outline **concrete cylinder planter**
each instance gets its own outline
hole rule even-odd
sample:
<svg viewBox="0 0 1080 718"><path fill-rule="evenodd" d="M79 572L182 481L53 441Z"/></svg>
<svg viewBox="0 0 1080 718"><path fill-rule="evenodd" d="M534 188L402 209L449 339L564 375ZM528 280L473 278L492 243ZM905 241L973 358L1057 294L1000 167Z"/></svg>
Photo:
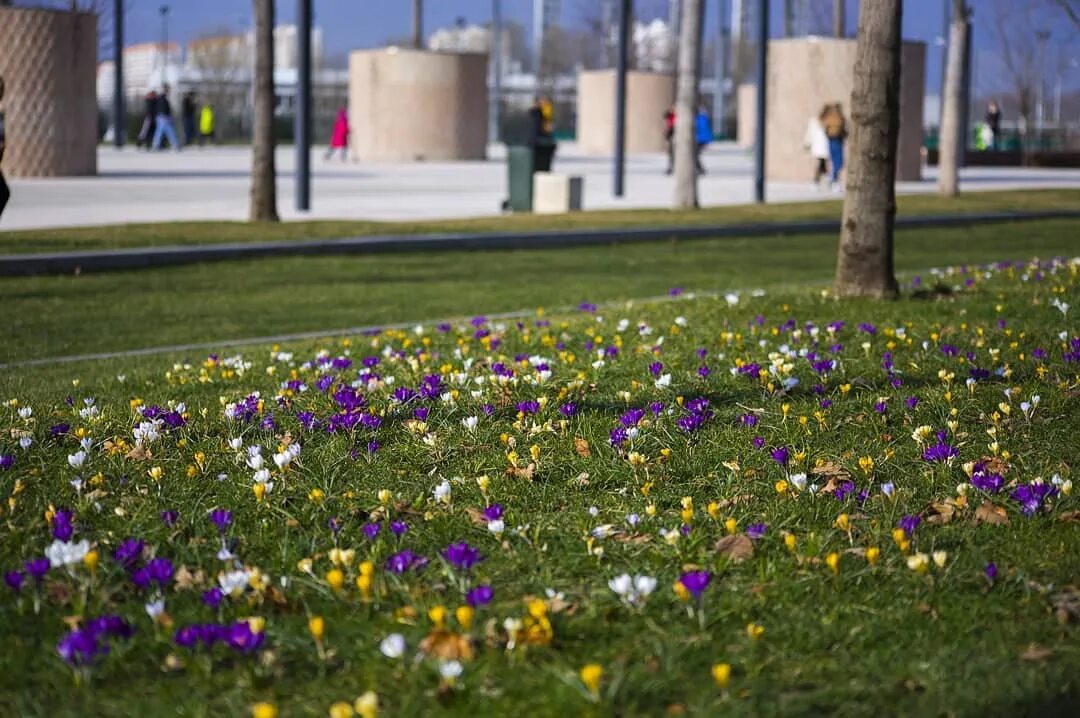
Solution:
<svg viewBox="0 0 1080 718"><path fill-rule="evenodd" d="M666 148L664 114L675 101L675 80L671 74L633 71L627 73L626 116L626 152L631 153L665 152ZM612 155L614 151L615 94L615 70L582 71L578 76L577 120L577 142L584 152L594 155Z"/></svg>
<svg viewBox="0 0 1080 718"><path fill-rule="evenodd" d="M350 151L358 160L371 161L482 160L487 156L487 85L488 55L480 53L447 53L395 48L351 52L349 66L349 95Z"/></svg>
<svg viewBox="0 0 1080 718"><path fill-rule="evenodd" d="M6 145L3 167L5 173L15 177L75 176L96 174L96 152L98 125L96 96L97 18L91 13L0 6L0 74L7 84L4 102Z"/></svg>

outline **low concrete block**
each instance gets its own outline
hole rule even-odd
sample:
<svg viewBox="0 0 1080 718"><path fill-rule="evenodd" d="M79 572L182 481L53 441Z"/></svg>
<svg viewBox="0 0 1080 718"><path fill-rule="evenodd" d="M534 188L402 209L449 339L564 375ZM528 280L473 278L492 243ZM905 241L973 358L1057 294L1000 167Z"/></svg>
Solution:
<svg viewBox="0 0 1080 718"><path fill-rule="evenodd" d="M582 177L554 173L540 172L533 175L533 212L539 214L555 214L582 210L583 181Z"/></svg>

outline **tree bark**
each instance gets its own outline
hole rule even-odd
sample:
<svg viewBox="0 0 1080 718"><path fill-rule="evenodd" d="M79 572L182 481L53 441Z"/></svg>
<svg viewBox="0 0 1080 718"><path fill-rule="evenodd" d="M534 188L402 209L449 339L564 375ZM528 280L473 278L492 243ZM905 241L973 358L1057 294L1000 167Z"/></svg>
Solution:
<svg viewBox="0 0 1080 718"><path fill-rule="evenodd" d="M273 58L274 0L253 0L255 28L254 120L252 148L252 179L249 202L249 220L255 222L265 221L272 222L279 221L276 203L276 177L274 153L275 147L273 132L274 111Z"/></svg>
<svg viewBox="0 0 1080 718"><path fill-rule="evenodd" d="M953 0L953 19L951 24L943 99L943 106L939 146L939 167L938 189L940 194L951 197L959 194L958 171L966 134L966 128L963 122L964 88L966 84L964 55L970 29L966 4L965 0Z"/></svg>
<svg viewBox="0 0 1080 718"><path fill-rule="evenodd" d="M850 161L846 179L846 189L834 293L839 296L895 297L898 292L893 265L893 230L896 210L895 197L896 156L899 122L899 95L901 64L901 38L902 0L875 0L861 4L858 27L854 82L851 103Z"/></svg>
<svg viewBox="0 0 1080 718"><path fill-rule="evenodd" d="M698 71L701 53L701 27L703 0L684 0L681 13L677 83L674 166L675 188L673 203L674 208L695 208L699 206L697 188L697 148L695 138L695 118L698 99Z"/></svg>

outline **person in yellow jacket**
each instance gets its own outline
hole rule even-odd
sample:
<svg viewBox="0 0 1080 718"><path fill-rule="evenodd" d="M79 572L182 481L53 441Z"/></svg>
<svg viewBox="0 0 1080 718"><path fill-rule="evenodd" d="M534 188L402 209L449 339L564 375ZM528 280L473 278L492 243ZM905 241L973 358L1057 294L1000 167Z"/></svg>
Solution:
<svg viewBox="0 0 1080 718"><path fill-rule="evenodd" d="M215 143L215 117L213 109L210 103L206 101L201 108L199 120L199 141L201 147L208 140Z"/></svg>

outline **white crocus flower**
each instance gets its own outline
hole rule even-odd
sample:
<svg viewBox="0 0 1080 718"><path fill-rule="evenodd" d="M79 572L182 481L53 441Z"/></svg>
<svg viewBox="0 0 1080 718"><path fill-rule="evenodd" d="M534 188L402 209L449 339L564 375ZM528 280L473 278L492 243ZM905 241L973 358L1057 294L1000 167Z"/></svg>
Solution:
<svg viewBox="0 0 1080 718"><path fill-rule="evenodd" d="M58 540L54 541L44 552L52 567L67 566L79 563L85 558L90 549L88 541L85 539L76 543L69 543Z"/></svg>
<svg viewBox="0 0 1080 718"><path fill-rule="evenodd" d="M71 467L77 469L82 467L85 462L87 455L85 451L81 450L73 454L68 456L68 462Z"/></svg>
<svg viewBox="0 0 1080 718"><path fill-rule="evenodd" d="M385 637L380 644L380 652L389 659L398 659L402 657L406 649L406 642L403 636L398 633L394 633Z"/></svg>
<svg viewBox="0 0 1080 718"><path fill-rule="evenodd" d="M436 502L449 504L451 497L451 487L449 482L445 479L437 485L433 491L433 497Z"/></svg>

